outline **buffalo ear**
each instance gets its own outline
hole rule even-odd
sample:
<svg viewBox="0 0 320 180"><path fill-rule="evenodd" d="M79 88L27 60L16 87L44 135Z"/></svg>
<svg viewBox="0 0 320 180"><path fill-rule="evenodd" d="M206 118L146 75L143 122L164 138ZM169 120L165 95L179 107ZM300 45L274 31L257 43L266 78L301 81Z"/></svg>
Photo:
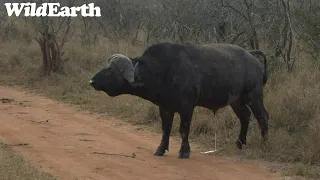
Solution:
<svg viewBox="0 0 320 180"><path fill-rule="evenodd" d="M144 83L140 81L136 81L139 80L140 80L139 71L139 62L137 62L134 67L134 72L135 78L136 76L135 82L130 83L132 87L136 88L141 87L145 86L144 85Z"/></svg>

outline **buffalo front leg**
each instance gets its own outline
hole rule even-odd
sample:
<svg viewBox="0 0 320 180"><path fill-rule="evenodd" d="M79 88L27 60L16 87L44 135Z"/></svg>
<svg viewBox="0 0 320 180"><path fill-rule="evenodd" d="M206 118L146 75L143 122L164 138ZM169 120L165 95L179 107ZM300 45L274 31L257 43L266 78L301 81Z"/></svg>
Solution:
<svg viewBox="0 0 320 180"><path fill-rule="evenodd" d="M160 156L164 155L166 150L169 151L169 138L171 133L173 120L174 115L175 114L169 111L168 111L161 107L159 107L159 112L162 123L162 129L163 135L162 133L162 138L161 142L159 146L154 154L154 155L159 156Z"/></svg>
<svg viewBox="0 0 320 180"><path fill-rule="evenodd" d="M181 112L180 113L180 126L179 130L182 141L181 143L181 147L179 151L179 158L186 159L190 157L190 147L188 138L189 136L191 120L193 115L193 108L189 108L187 109L186 109Z"/></svg>
<svg viewBox="0 0 320 180"><path fill-rule="evenodd" d="M246 140L249 123L250 115L251 117L251 112L248 106L244 104L236 103L232 105L231 106L234 112L239 119L240 121L241 127L238 139L236 143L238 149L242 149L242 146L245 145L246 145Z"/></svg>

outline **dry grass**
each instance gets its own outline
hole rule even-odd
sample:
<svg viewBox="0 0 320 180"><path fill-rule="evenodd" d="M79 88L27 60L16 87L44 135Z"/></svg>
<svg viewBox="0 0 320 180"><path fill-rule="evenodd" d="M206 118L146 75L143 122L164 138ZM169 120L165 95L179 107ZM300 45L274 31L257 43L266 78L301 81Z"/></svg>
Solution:
<svg viewBox="0 0 320 180"><path fill-rule="evenodd" d="M49 174L40 171L36 168L34 167L21 156L16 154L10 147L0 142L0 180L53 180L57 179L53 176Z"/></svg>
<svg viewBox="0 0 320 180"><path fill-rule="evenodd" d="M240 128L240 124L232 110L228 107L222 109L214 116L211 111L201 108L196 108L192 123L191 136L194 141L200 143L205 148L212 148L214 144L214 134L217 134L220 153L226 155L234 155L247 158L260 159L282 163L293 163L294 165L285 171L290 173L310 177L319 176L320 168L320 110L317 104L320 100L319 87L320 72L316 63L309 62L307 58L301 58L297 64L297 69L291 73L278 70L270 76L265 92L265 102L270 115L270 144L268 152L263 152L260 146L260 134L257 122L253 117L250 123L248 134L248 145L241 151L237 150L235 144ZM64 72L47 77L42 77L39 72L41 64L41 56L38 45L34 41L27 45L21 41L9 41L5 44L0 44L0 84L17 85L34 90L56 99L78 105L82 108L96 112L105 113L131 123L147 125L160 132L160 122L157 108L149 102L134 96L124 95L114 98L109 97L105 94L94 91L88 84L90 78L105 65L108 56L119 52L132 56L140 54L144 47L134 47L124 41L115 42L103 41L93 47L84 47L75 42L66 44L65 50L68 61L64 62ZM179 118L176 114L173 130L173 135L178 135Z"/></svg>

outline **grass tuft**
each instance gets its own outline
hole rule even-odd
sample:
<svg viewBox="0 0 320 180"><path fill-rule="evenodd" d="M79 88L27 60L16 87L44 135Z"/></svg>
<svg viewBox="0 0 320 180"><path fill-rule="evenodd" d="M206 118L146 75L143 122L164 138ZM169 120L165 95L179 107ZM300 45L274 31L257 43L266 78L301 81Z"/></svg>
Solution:
<svg viewBox="0 0 320 180"><path fill-rule="evenodd" d="M24 157L16 154L9 146L0 142L0 172L1 176L0 179L3 180L53 180L58 179L52 175L43 172L39 170L27 161L26 161Z"/></svg>

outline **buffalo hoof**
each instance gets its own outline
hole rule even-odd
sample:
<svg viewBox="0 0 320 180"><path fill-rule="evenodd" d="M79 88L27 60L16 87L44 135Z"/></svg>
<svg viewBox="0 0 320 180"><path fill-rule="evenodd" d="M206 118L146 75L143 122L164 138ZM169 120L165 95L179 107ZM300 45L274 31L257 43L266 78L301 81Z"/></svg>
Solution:
<svg viewBox="0 0 320 180"><path fill-rule="evenodd" d="M186 159L190 158L190 152L179 152L179 154L178 158L182 159Z"/></svg>
<svg viewBox="0 0 320 180"><path fill-rule="evenodd" d="M165 151L161 151L157 150L154 154L156 156L163 156L165 153Z"/></svg>
<svg viewBox="0 0 320 180"><path fill-rule="evenodd" d="M238 149L242 149L243 145L246 145L246 142L243 143L239 140L237 140L236 144L238 148Z"/></svg>
<svg viewBox="0 0 320 180"><path fill-rule="evenodd" d="M265 152L267 152L268 148L268 142L264 141L262 142L261 143L262 147Z"/></svg>

